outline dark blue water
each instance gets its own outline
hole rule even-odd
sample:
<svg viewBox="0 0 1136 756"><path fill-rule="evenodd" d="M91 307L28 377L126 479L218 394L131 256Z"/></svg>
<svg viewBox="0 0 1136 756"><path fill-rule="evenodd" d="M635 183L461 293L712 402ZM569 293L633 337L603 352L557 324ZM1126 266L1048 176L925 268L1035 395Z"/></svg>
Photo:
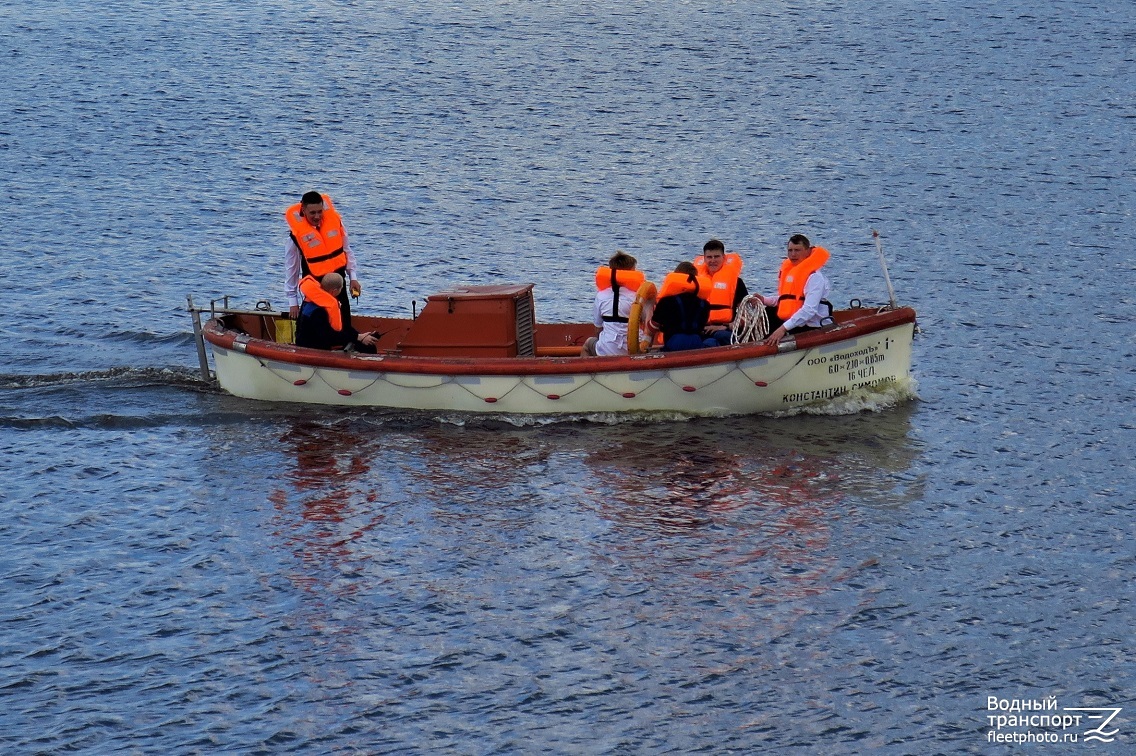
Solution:
<svg viewBox="0 0 1136 756"><path fill-rule="evenodd" d="M0 173L8 225L0 269L6 312L0 322L0 744L6 752L896 753L1083 752L1085 730L991 725L987 699L1055 699L1064 707L1122 707L1114 742L1091 749L1122 754L1133 744L1134 409L1136 5L1088 2L466 4L35 2L0 8L0 53L7 64L0 99ZM771 291L786 236L801 231L830 250L836 300L886 301L870 230L880 229L900 300L919 310L918 400L849 413L654 423L604 417L558 422L257 405L224 396L197 376L185 296L282 303L283 208L311 187L332 194L345 217L361 266L364 312L409 315L412 301L450 284L536 281L539 318L586 320L592 269L622 247L656 279L715 235L746 257L749 287ZM992 745L988 736L1029 730L1081 735L1077 744Z"/></svg>

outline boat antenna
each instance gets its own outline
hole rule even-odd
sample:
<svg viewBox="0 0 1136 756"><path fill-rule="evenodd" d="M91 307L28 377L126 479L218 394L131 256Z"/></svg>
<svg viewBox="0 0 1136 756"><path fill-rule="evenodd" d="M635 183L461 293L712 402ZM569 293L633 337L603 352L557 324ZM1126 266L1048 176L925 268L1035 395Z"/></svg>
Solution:
<svg viewBox="0 0 1136 756"><path fill-rule="evenodd" d="M893 286L888 271L879 232L873 228L872 234L875 241L880 263L882 268L889 294L890 300L890 305L893 310L897 308L897 304Z"/></svg>

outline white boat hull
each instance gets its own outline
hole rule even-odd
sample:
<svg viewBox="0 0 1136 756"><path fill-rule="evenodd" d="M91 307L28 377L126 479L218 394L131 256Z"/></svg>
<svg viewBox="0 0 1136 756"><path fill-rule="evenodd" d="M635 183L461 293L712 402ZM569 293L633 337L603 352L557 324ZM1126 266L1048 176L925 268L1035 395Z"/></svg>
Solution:
<svg viewBox="0 0 1136 756"><path fill-rule="evenodd" d="M646 354L624 359L625 369L579 372L578 363L560 373L546 368L538 373L518 369L517 374L417 372L396 369L398 356L359 356L352 358L359 369L316 365L249 352L247 343L238 339L230 349L211 342L219 386L235 396L265 401L504 414L563 414L675 412L692 415L721 415L771 413L829 402L857 390L891 383L906 384L910 377L914 322L906 322L886 328L805 348L758 356L746 356L754 347L731 347L720 350L721 361L693 366L671 366L667 354Z"/></svg>

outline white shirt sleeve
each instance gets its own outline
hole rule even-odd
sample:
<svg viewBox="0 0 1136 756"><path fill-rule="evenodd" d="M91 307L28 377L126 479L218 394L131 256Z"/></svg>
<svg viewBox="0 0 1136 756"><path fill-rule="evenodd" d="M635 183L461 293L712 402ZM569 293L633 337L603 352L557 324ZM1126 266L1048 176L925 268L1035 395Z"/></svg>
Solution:
<svg viewBox="0 0 1136 756"><path fill-rule="evenodd" d="M343 226L343 247L346 257L346 269L348 276L348 282L351 280L357 280L358 276L355 257L349 244L347 231ZM342 220L341 225L342 228Z"/></svg>
<svg viewBox="0 0 1136 756"><path fill-rule="evenodd" d="M301 275L300 251L292 239L290 234L285 249L285 292L289 307L298 306L300 302L298 286Z"/></svg>

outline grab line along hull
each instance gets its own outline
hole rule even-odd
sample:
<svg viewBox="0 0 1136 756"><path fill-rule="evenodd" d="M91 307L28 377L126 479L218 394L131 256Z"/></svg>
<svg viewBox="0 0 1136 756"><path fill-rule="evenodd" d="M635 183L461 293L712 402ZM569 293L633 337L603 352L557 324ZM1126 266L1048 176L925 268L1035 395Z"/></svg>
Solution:
<svg viewBox="0 0 1136 756"><path fill-rule="evenodd" d="M910 375L915 314L909 307L862 316L830 330L808 333L778 348L752 344L682 352L596 358L565 357L455 358L404 357L396 354L354 355L306 349L254 338L227 328L221 319L210 320L202 330L213 351L217 381L225 391L243 398L278 402L509 414L575 414L621 412L676 412L693 415L770 413L828 401L862 388L907 379Z"/></svg>

